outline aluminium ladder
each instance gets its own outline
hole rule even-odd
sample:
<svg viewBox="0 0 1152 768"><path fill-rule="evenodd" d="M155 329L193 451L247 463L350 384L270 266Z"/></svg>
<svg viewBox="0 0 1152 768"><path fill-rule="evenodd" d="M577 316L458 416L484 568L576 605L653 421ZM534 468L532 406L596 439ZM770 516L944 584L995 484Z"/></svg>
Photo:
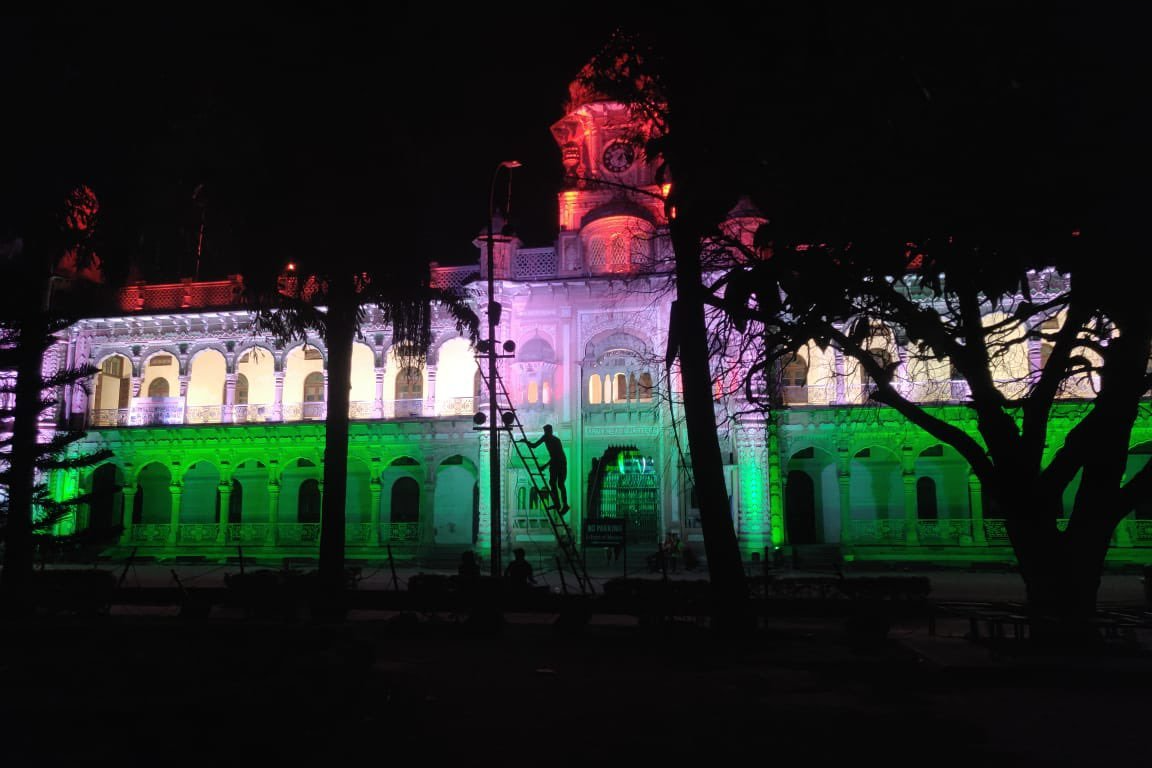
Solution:
<svg viewBox="0 0 1152 768"><path fill-rule="evenodd" d="M595 591L578 548L571 528L564 515L560 514L545 472L532 449L527 444L527 436L498 370L495 379L495 392L489 384L486 367L487 355L477 355L477 362L486 392L494 394L496 402L491 404L489 418L498 419L497 428L507 432L512 446L525 469L543 507L567 567L572 571L582 593L589 594ZM501 510L492 510L491 514L502 514ZM510 419L505 421L502 415L510 415ZM500 460L497 456L489 460Z"/></svg>

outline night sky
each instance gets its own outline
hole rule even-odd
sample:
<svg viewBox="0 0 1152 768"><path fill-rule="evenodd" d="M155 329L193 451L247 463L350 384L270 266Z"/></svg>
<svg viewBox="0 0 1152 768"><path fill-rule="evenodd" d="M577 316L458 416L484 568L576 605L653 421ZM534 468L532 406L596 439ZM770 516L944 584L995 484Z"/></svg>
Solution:
<svg viewBox="0 0 1152 768"><path fill-rule="evenodd" d="M569 81L626 14L594 13L557 23L554 10L474 10L448 15L427 4L413 8L335 18L196 15L190 6L178 18L162 15L7 17L0 52L6 101L3 198L9 235L20 219L13 211L59 199L61 190L81 181L94 189L102 201L102 250L106 263L128 256L143 275L167 278L193 274L192 241L200 213L192 194L201 183L207 209L207 245L201 276L215 278L233 269L254 241L267 240L289 253L295 240L314 246L321 236L284 232L301 224L294 201L313 195L317 231L334 208L357 220L373 219L376 232L332 241L365 250L419 249L418 258L458 264L476 258L471 241L485 226L491 177L501 159L522 160L513 181L513 214L522 237L532 245L549 245L555 233L555 197L562 168L548 127L561 116Z"/></svg>
<svg viewBox="0 0 1152 768"><path fill-rule="evenodd" d="M759 60L748 52L762 50L791 69L798 111L846 77L827 68L842 53L843 41L899 63L942 46L978 53L989 41L944 23L926 35L900 28L902 16L892 9L862 12L882 36L854 39L851 31L860 19L821 4L799 10L787 4L732 3L678 15L648 4L524 8L476 5L461 13L427 3L325 18L208 13L190 5L178 16L145 13L56 15L0 18L0 85L5 98L0 234L9 237L76 183L89 184L102 200L101 255L113 271L133 268L142 278L169 279L193 275L195 234L204 204L207 238L200 277L220 277L254 259L266 263L313 259L332 249L460 264L476 258L471 239L485 227L491 177L500 160L519 159L525 166L514 172L512 210L517 229L528 246L552 244L561 167L549 126L561 116L569 82L616 26L651 28L690 71L697 48L700 73L722 73ZM1031 16L1026 4L999 20L999 3L987 5L985 26L1007 51L1018 35L1023 64L1037 39L1047 38L1047 55L1068 73L1090 73L1097 51L1123 51L1125 43L1109 39L1135 27L1106 9L1063 18L1049 35L1050 14ZM692 37L715 22L737 31L708 39ZM838 42L826 37L829 18L848 31ZM743 127L778 117L749 109ZM1061 45L1087 39L1095 46L1063 55ZM819 154L800 134L795 153ZM854 97L868 103L868 84L861 82ZM804 84L812 71L827 79Z"/></svg>

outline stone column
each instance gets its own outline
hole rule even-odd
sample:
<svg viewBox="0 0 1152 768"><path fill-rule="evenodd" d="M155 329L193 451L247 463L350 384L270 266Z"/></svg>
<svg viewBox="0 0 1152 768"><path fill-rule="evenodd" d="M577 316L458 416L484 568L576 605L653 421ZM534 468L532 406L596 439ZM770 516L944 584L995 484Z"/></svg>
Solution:
<svg viewBox="0 0 1152 768"><path fill-rule="evenodd" d="M182 484L178 483L172 483L169 487L171 498L170 529L167 541L168 546L175 546L178 540L182 494Z"/></svg>
<svg viewBox="0 0 1152 768"><path fill-rule="evenodd" d="M285 375L283 371L276 371L274 374L274 397L271 418L267 421L279 422L283 421L283 392Z"/></svg>
<svg viewBox="0 0 1152 768"><path fill-rule="evenodd" d="M268 484L268 511L269 531L267 539L267 546L275 547L278 541L279 504L281 488L280 484L278 480L270 480Z"/></svg>
<svg viewBox="0 0 1152 768"><path fill-rule="evenodd" d="M219 525L217 537L217 544L224 547L228 542L228 536L227 536L229 521L230 501L232 490L232 486L231 482L226 482L222 480L218 486L218 490L220 502L220 510Z"/></svg>
<svg viewBox="0 0 1152 768"><path fill-rule="evenodd" d="M221 419L222 423L233 423L234 419L233 414L235 402L235 398L237 377L237 373L227 373L225 376L224 401L222 409Z"/></svg>
<svg viewBox="0 0 1152 768"><path fill-rule="evenodd" d="M988 543L984 525L984 518L982 488L978 477L974 474L969 474L968 479L971 524L973 545L986 547Z"/></svg>
<svg viewBox="0 0 1152 768"><path fill-rule="evenodd" d="M850 495L850 482L851 476L846 470L842 470L838 475L839 490L841 513L841 543L844 544L850 543L852 539L852 517Z"/></svg>
<svg viewBox="0 0 1152 768"><path fill-rule="evenodd" d="M914 473L905 471L902 475L903 489L904 523L905 521L904 541L905 545L911 547L918 546L919 542L918 529L917 491L917 479Z"/></svg>
<svg viewBox="0 0 1152 768"><path fill-rule="evenodd" d="M190 379L190 374L183 373L178 375L178 381L179 397L183 398L187 398L187 392Z"/></svg>
<svg viewBox="0 0 1152 768"><path fill-rule="evenodd" d="M369 522L370 526L368 540L366 543L369 546L378 546L381 540L380 531L380 505L382 493L381 483L379 478L372 478L369 483L370 495L371 501Z"/></svg>
<svg viewBox="0 0 1152 768"><path fill-rule="evenodd" d="M846 402L846 392L845 361L843 353L838 349L833 350L833 370L835 393L834 391L835 403L842 404Z"/></svg>
<svg viewBox="0 0 1152 768"><path fill-rule="evenodd" d="M784 519L784 477L781 462L777 418L774 413L770 413L768 425L768 447L767 456L768 462L769 530L770 542L775 548L783 544Z"/></svg>
<svg viewBox="0 0 1152 768"><path fill-rule="evenodd" d="M138 490L138 486L129 484L122 487L122 525L123 529L120 539L121 546L126 546L130 544L132 537L133 520L135 500Z"/></svg>
<svg viewBox="0 0 1152 768"><path fill-rule="evenodd" d="M419 539L417 543L421 545L427 542L435 543L435 534L434 530L435 518L435 480L427 480L422 484L421 509L419 518ZM428 470L434 475L436 469L431 465Z"/></svg>
<svg viewBox="0 0 1152 768"><path fill-rule="evenodd" d="M375 393L373 407L373 417L377 419L384 418L383 405L385 367L380 367L375 369Z"/></svg>
<svg viewBox="0 0 1152 768"><path fill-rule="evenodd" d="M322 369L323 383L323 399L325 416L327 412L328 398L329 372L326 366Z"/></svg>
<svg viewBox="0 0 1152 768"><path fill-rule="evenodd" d="M423 416L434 416L436 413L436 390L437 368L436 364L428 364L426 369L427 377L427 387L423 407Z"/></svg>

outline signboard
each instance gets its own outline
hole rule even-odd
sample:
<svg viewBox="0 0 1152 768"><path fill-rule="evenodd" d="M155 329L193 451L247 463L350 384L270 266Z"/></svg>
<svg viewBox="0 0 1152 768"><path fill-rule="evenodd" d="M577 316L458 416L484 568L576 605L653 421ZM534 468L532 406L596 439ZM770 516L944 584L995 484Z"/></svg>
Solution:
<svg viewBox="0 0 1152 768"><path fill-rule="evenodd" d="M621 519L599 519L586 521L585 525L583 543L585 547L609 547L622 546L625 541L625 521Z"/></svg>

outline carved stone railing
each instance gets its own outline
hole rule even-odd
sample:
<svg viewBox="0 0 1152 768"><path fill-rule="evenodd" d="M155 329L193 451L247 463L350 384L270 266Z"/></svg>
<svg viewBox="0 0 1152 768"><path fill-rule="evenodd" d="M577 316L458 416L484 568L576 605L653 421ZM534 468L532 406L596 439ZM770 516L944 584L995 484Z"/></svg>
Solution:
<svg viewBox="0 0 1152 768"><path fill-rule="evenodd" d="M984 519L985 536L988 544L996 546L1006 546L1010 544L1006 528L1006 521L999 519Z"/></svg>
<svg viewBox="0 0 1152 768"><path fill-rule="evenodd" d="M454 398L450 398L440 401L439 410L439 415L452 416L472 416L475 412L475 398L471 397L458 397Z"/></svg>
<svg viewBox="0 0 1152 768"><path fill-rule="evenodd" d="M387 400L383 402L383 417L387 419L394 419L414 418L423 416L424 410L424 401L421 399L401 399L399 400Z"/></svg>
<svg viewBox="0 0 1152 768"><path fill-rule="evenodd" d="M301 418L304 420L324 420L326 416L327 403L322 401L317 402L305 402L301 404Z"/></svg>
<svg viewBox="0 0 1152 768"><path fill-rule="evenodd" d="M383 526L385 536L385 540L394 543L418 543L420 539L420 523L389 523Z"/></svg>
<svg viewBox="0 0 1152 768"><path fill-rule="evenodd" d="M1152 520L1144 519L1134 519L1128 521L1128 527L1132 543L1137 546L1152 546Z"/></svg>
<svg viewBox="0 0 1152 768"><path fill-rule="evenodd" d="M374 419L374 413L375 403L372 401L353 401L349 403L349 418L355 420Z"/></svg>
<svg viewBox="0 0 1152 768"><path fill-rule="evenodd" d="M345 544L364 545L375 544L373 533L374 526L369 523L360 523L356 524L347 524L345 534Z"/></svg>
<svg viewBox="0 0 1152 768"><path fill-rule="evenodd" d="M219 525L214 523L203 523L195 524L181 523L178 530L178 543L182 545L202 545L215 543L219 533Z"/></svg>
<svg viewBox="0 0 1152 768"><path fill-rule="evenodd" d="M130 409L97 409L92 412L92 419L91 426L96 427L108 427L127 426L130 421Z"/></svg>
<svg viewBox="0 0 1152 768"><path fill-rule="evenodd" d="M917 532L919 544L927 545L956 545L971 543L971 521L966 519L947 519L943 520L917 520Z"/></svg>
<svg viewBox="0 0 1152 768"><path fill-rule="evenodd" d="M303 403L287 403L282 405L282 417L284 422L298 421L302 420L303 407Z"/></svg>
<svg viewBox="0 0 1152 768"><path fill-rule="evenodd" d="M266 523L256 524L227 524L227 543L231 544L252 545L261 545L268 542L271 525Z"/></svg>
<svg viewBox="0 0 1152 768"><path fill-rule="evenodd" d="M555 249L550 247L544 248L520 249L515 252L512 262L512 278L518 280L548 279L555 278L557 274L557 263Z"/></svg>
<svg viewBox="0 0 1152 768"><path fill-rule="evenodd" d="M178 425L184 423L184 398L139 398L132 403L129 423L132 426Z"/></svg>
<svg viewBox="0 0 1152 768"><path fill-rule="evenodd" d="M253 423L266 421L272 410L272 404L265 404L261 403L253 404L238 404L233 406L233 423Z"/></svg>
<svg viewBox="0 0 1152 768"><path fill-rule="evenodd" d="M904 542L904 519L889 519L887 520L851 520L851 544L899 544Z"/></svg>
<svg viewBox="0 0 1152 768"><path fill-rule="evenodd" d="M307 524L278 524L277 531L278 544L288 546L313 546L319 543L321 527L319 523L309 523Z"/></svg>
<svg viewBox="0 0 1152 768"><path fill-rule="evenodd" d="M134 524L131 529L131 542L139 544L162 544L166 542L171 531L171 525L167 524Z"/></svg>
<svg viewBox="0 0 1152 768"><path fill-rule="evenodd" d="M431 271L431 282L434 287L442 289L448 289L459 288L479 274L479 267L474 265L454 267L433 267Z"/></svg>
<svg viewBox="0 0 1152 768"><path fill-rule="evenodd" d="M189 424L198 424L221 423L223 407L222 405L205 405L201 406L191 406L187 408L186 415L186 422Z"/></svg>

